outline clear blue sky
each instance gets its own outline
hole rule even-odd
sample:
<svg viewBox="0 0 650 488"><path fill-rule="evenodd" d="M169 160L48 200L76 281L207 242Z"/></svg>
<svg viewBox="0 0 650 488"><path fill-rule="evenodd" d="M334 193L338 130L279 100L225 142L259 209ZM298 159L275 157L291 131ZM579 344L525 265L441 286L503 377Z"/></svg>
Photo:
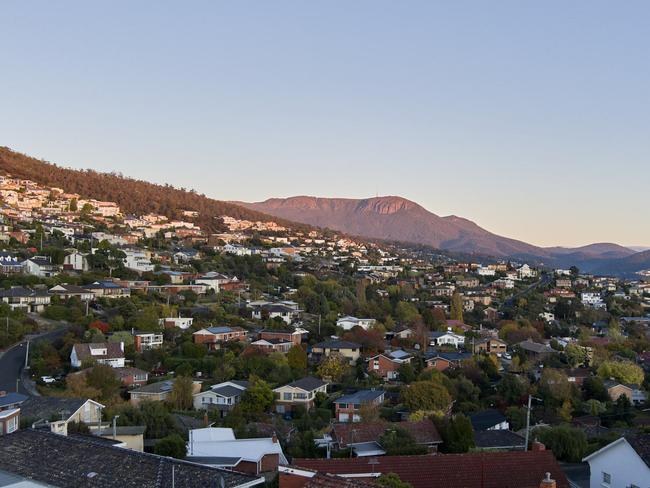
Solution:
<svg viewBox="0 0 650 488"><path fill-rule="evenodd" d="M630 245L650 245L648 186L650 182L650 70L647 27L650 14L649 2L573 1L324 1L62 2L21 0L0 2L0 144L71 167L90 167L197 190L219 199L261 200L273 196L308 195L358 197L394 194L413 199L435 213L462 215L495 232L543 245L612 241Z"/></svg>

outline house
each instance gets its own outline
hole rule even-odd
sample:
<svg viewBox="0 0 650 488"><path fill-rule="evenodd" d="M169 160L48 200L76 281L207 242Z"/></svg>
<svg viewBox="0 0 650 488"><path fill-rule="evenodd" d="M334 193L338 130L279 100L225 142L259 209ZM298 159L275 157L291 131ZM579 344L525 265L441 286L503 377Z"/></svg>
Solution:
<svg viewBox="0 0 650 488"><path fill-rule="evenodd" d="M82 422L86 424L98 423L101 419L101 412L105 406L91 399L79 398L71 398L35 396L30 397L21 404L21 414L23 421L28 423L33 426L42 426L49 427L52 432L67 435L67 428L69 423L78 423Z"/></svg>
<svg viewBox="0 0 650 488"><path fill-rule="evenodd" d="M275 352L286 353L295 345L293 343L284 339L259 339L250 343L250 347L254 348L267 353Z"/></svg>
<svg viewBox="0 0 650 488"><path fill-rule="evenodd" d="M412 328L401 325L397 327L392 331L392 336L395 338L404 340L407 339L411 338L414 334L414 332Z"/></svg>
<svg viewBox="0 0 650 488"><path fill-rule="evenodd" d="M404 351L400 350L395 350L397 351L388 352L374 356L368 359L367 372L375 374L386 380L395 380L399 378L399 368L404 364L410 363L412 356Z"/></svg>
<svg viewBox="0 0 650 488"><path fill-rule="evenodd" d="M209 390L197 393L193 395L193 405L196 410L220 410L220 417L224 417L236 404L240 402L242 395L249 385L248 381L243 381L231 380L211 386Z"/></svg>
<svg viewBox="0 0 650 488"><path fill-rule="evenodd" d="M27 274L43 278L46 278L56 276L59 272L59 267L51 262L51 258L46 256L35 256L25 260L23 263L24 271Z"/></svg>
<svg viewBox="0 0 650 488"><path fill-rule="evenodd" d="M463 352L440 352L434 351L427 354L427 358L425 360L425 364L427 368L433 368L439 371L443 371L450 368L456 368L461 366L463 361L471 359L472 355L471 353Z"/></svg>
<svg viewBox="0 0 650 488"><path fill-rule="evenodd" d="M243 328L239 327L234 327L223 326L219 327L211 327L203 329L193 333L192 337L195 344L206 344L210 350L218 349L220 343L231 341L241 341L246 340L247 334Z"/></svg>
<svg viewBox="0 0 650 488"><path fill-rule="evenodd" d="M121 367L125 367L124 345L123 341L119 343L110 342L106 343L86 343L74 344L70 355L71 367L80 369L85 361L108 365L115 368Z"/></svg>
<svg viewBox="0 0 650 488"><path fill-rule="evenodd" d="M601 309L606 308L606 304L603 300L599 292L582 292L580 296L581 296L581 302L586 306L596 309Z"/></svg>
<svg viewBox="0 0 650 488"><path fill-rule="evenodd" d="M530 359L540 360L551 354L557 352L548 345L534 342L530 338L517 344L517 348L518 346Z"/></svg>
<svg viewBox="0 0 650 488"><path fill-rule="evenodd" d="M456 348L464 346L465 342L465 336L453 333L450 327L446 332L440 331L433 331L429 333L430 345L433 346L439 346L446 345L456 347Z"/></svg>
<svg viewBox="0 0 650 488"><path fill-rule="evenodd" d="M138 387L146 385L148 381L149 377L148 372L138 368L132 367L125 367L121 368L114 368L113 370L117 378L119 379L123 386L129 387Z"/></svg>
<svg viewBox="0 0 650 488"><path fill-rule="evenodd" d="M256 475L263 473L276 472L280 464L284 465L288 463L276 436L268 438L258 438L236 439L233 430L229 428L219 428L210 427L199 429L189 430L189 441L187 445L187 460L194 463L216 467L221 467L238 472Z"/></svg>
<svg viewBox="0 0 650 488"><path fill-rule="evenodd" d="M509 430L498 429L500 430L484 430L474 431L474 438L475 448L478 450L506 450L510 451L515 450L524 450L525 446L525 438L518 434Z"/></svg>
<svg viewBox="0 0 650 488"><path fill-rule="evenodd" d="M175 317L163 318L159 319L159 325L163 326L166 328L173 328L175 327L180 329L185 330L191 327L194 319L191 317L182 317Z"/></svg>
<svg viewBox="0 0 650 488"><path fill-rule="evenodd" d="M44 311L46 306L50 305L51 301L51 295L44 289L33 289L16 286L6 290L0 290L0 301L9 305L12 310L23 310L29 312L40 312Z"/></svg>
<svg viewBox="0 0 650 488"><path fill-rule="evenodd" d="M138 272L136 273L150 272L154 271L155 267L150 260L150 253L141 249L123 249L125 256L124 261L124 265L126 268Z"/></svg>
<svg viewBox="0 0 650 488"><path fill-rule="evenodd" d="M277 330L265 329L259 332L259 338L265 340L272 340L274 339L281 340L284 342L288 342L294 345L300 345L304 336L308 334L307 330L301 329L296 329L284 331L285 330Z"/></svg>
<svg viewBox="0 0 650 488"><path fill-rule="evenodd" d="M395 423L382 421L355 423L334 423L332 427L332 439L336 448L341 449L352 448L356 456L363 456L371 452L385 454L381 445L381 438L384 433L393 429L402 429L408 432L418 445L426 446L430 452L436 452L438 447L443 442L433 422L429 418L417 422L408 421Z"/></svg>
<svg viewBox="0 0 650 488"><path fill-rule="evenodd" d="M142 331L137 331L132 328L132 333L134 340L134 344L135 350L139 353L149 350L162 348L164 342L164 338L162 333L158 332Z"/></svg>
<svg viewBox="0 0 650 488"><path fill-rule="evenodd" d="M28 399L28 396L17 392L0 391L0 411L11 410L21 407L20 406L23 402Z"/></svg>
<svg viewBox="0 0 650 488"><path fill-rule="evenodd" d="M2 251L0 253L0 272L3 274L11 274L22 273L24 270L24 264L22 259L11 253Z"/></svg>
<svg viewBox="0 0 650 488"><path fill-rule="evenodd" d="M489 338L478 339L474 340L473 345L473 350L474 354L490 354L501 355L507 353L507 343L504 341L495 337L487 337Z"/></svg>
<svg viewBox="0 0 650 488"><path fill-rule="evenodd" d="M299 317L300 311L287 305L280 303L268 303L254 307L252 313L252 318L259 320L271 319L278 318L282 319L285 323L290 324Z"/></svg>
<svg viewBox="0 0 650 488"><path fill-rule="evenodd" d="M245 488L264 484L263 478L232 471L218 469L179 460L169 457L139 452L134 450L115 447L115 443L97 437L80 435L70 436L59 435L41 430L23 429L2 438L2 455L0 459L0 470L3 474L3 482L8 478L18 486L45 486L61 488L83 487L124 488L128 486L146 488L160 487L193 488L199 486L212 487Z"/></svg>
<svg viewBox="0 0 650 488"><path fill-rule="evenodd" d="M117 283L112 281L97 281L83 287L93 292L97 297L112 298L130 297L130 289L126 287L121 286Z"/></svg>
<svg viewBox="0 0 650 488"><path fill-rule="evenodd" d="M524 264L519 268L517 270L517 275L518 279L522 280L535 277L537 274L536 270L532 269L528 264Z"/></svg>
<svg viewBox="0 0 650 488"><path fill-rule="evenodd" d="M91 424L88 426L91 434L98 437L111 440L117 443L115 445L125 449L129 449L140 452L144 452L144 434L147 427L143 425L139 426L114 426L109 422L103 422L100 424Z"/></svg>
<svg viewBox="0 0 650 488"><path fill-rule="evenodd" d="M381 390L361 390L354 393L343 396L334 401L336 422L360 422L362 419L361 412L362 408L377 408L383 404L385 396L385 391Z"/></svg>
<svg viewBox="0 0 650 488"><path fill-rule="evenodd" d="M631 404L633 400L633 389L632 387L618 382L614 380L605 380L603 383L611 400L615 402L619 397L623 395L627 397Z"/></svg>
<svg viewBox="0 0 650 488"><path fill-rule="evenodd" d="M366 330L374 326L377 320L373 319L362 319L350 316L346 316L337 320L336 325L344 330L348 331L355 327L360 327Z"/></svg>
<svg viewBox="0 0 650 488"><path fill-rule="evenodd" d="M569 383L574 383L580 387L581 387L585 379L591 376L591 371L587 368L574 368L566 371L567 376Z"/></svg>
<svg viewBox="0 0 650 488"><path fill-rule="evenodd" d="M309 411L314 405L314 400L317 393L327 393L328 382L312 377L306 377L283 386L273 389L276 397L276 411L282 414L290 411L297 406L302 406Z"/></svg>
<svg viewBox="0 0 650 488"><path fill-rule="evenodd" d="M641 435L621 437L584 458L582 462L588 462L590 469L590 487L619 488L646 488L650 479L650 434Z"/></svg>
<svg viewBox="0 0 650 488"><path fill-rule="evenodd" d="M19 429L20 423L20 408L16 408L12 409L8 409L0 411L0 437L11 434Z"/></svg>
<svg viewBox="0 0 650 488"><path fill-rule="evenodd" d="M395 473L401 480L416 488L569 488L569 482L550 450L541 451L479 452L459 454L395 456L383 456L373 457L371 463L367 458L359 457L332 459L309 459L293 458L291 466L280 466L280 488L303 486L297 478L312 478L317 473L326 473L360 481L373 481L382 474ZM332 486L346 486L333 484Z"/></svg>
<svg viewBox="0 0 650 488"><path fill-rule="evenodd" d="M497 410L493 409L488 409L470 416L470 420L474 431L495 430L509 430L509 424L505 416Z"/></svg>
<svg viewBox="0 0 650 488"><path fill-rule="evenodd" d="M136 389L129 391L130 401L132 404L136 405L143 401L165 401L172 391L174 380L164 380L146 385ZM198 393L201 388L201 383L197 381L193 381L193 394Z"/></svg>
<svg viewBox="0 0 650 488"><path fill-rule="evenodd" d="M330 340L318 343L312 346L311 350L312 358L319 359L323 357L338 356L348 359L350 363L354 363L360 356L361 345L353 342L340 340L336 339L337 340Z"/></svg>
<svg viewBox="0 0 650 488"><path fill-rule="evenodd" d="M86 272L90 270L90 266L88 261L87 256L77 251L72 252L64 257L63 268L65 271L69 271Z"/></svg>
<svg viewBox="0 0 650 488"><path fill-rule="evenodd" d="M66 300L74 297L78 298L82 301L91 301L95 299L95 294L91 291L85 288L76 285L62 284L58 284L48 290L50 294L58 296L63 299Z"/></svg>

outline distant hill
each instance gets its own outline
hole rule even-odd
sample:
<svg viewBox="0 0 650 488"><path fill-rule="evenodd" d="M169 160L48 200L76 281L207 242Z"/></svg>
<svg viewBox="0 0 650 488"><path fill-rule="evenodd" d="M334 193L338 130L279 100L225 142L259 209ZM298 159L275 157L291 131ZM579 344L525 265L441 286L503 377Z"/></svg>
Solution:
<svg viewBox="0 0 650 488"><path fill-rule="evenodd" d="M116 202L125 213L157 213L172 218L181 218L183 210L194 210L199 212L199 217L194 221L207 231L220 230L220 222L216 217L227 215L235 218L256 221L278 221L278 219L231 203L212 199L191 190L177 189L170 185L159 185L126 177L113 173L102 173L91 170L77 170L66 168L16 152L6 147L0 147L0 171L22 178L32 180L42 185L61 188L67 192L79 194L83 197ZM296 227L295 223L282 221L281 223L289 227Z"/></svg>
<svg viewBox="0 0 650 488"><path fill-rule="evenodd" d="M589 261L603 259L623 258L635 254L632 250L616 244L601 243L575 248L543 248L517 240L497 235L486 230L469 220L455 216L442 217L430 212L416 203L397 196L391 196L361 199L325 198L298 196L284 199L276 198L256 203L240 203L248 208L287 219L367 237L403 241L429 245L442 249L456 252L482 254L499 257L515 257L530 258L551 264Z"/></svg>

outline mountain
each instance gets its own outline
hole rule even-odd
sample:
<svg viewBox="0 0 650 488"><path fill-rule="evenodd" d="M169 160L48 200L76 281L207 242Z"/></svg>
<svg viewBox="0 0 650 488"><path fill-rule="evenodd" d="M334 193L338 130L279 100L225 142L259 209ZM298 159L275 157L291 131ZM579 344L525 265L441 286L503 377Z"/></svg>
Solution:
<svg viewBox="0 0 650 488"><path fill-rule="evenodd" d="M632 278L638 271L645 270L650 270L650 250L646 250L623 258L604 260L595 264L591 271L596 274L625 276Z"/></svg>
<svg viewBox="0 0 650 488"><path fill-rule="evenodd" d="M225 215L240 219L259 221L278 221L278 219L231 203L212 199L192 191L174 188L170 185L159 185L126 177L113 173L102 173L91 170L77 170L66 168L16 152L6 147L0 147L0 171L14 176L34 181L45 186L62 188L67 192L79 194L83 197L116 202L125 213L156 213L164 215L171 219L181 218L183 210L194 210L199 212L199 217L194 221L204 229L210 231L221 230L219 217ZM295 223L282 221L278 222L288 227L296 227Z"/></svg>
<svg viewBox="0 0 650 488"><path fill-rule="evenodd" d="M635 251L619 245L610 243L598 243L575 248L556 247L544 248L513 239L497 235L482 228L472 221L456 216L438 216L412 201L396 196L389 196L364 199L322 198L307 196L299 196L287 198L274 198L255 203L236 202L251 209L290 220L327 228L365 237L429 245L449 251L503 257L511 257L543 263L554 266L567 266L576 265L588 271L602 261L610 262L635 255Z"/></svg>
<svg viewBox="0 0 650 488"><path fill-rule="evenodd" d="M430 212L414 202L395 196L362 199L322 198L301 196L284 199L275 198L256 203L239 203L249 208L283 218L365 237L425 244L451 251L476 253L497 256L509 256L517 254L542 255L540 248L512 239L502 237L484 230L471 221L455 216L441 217Z"/></svg>

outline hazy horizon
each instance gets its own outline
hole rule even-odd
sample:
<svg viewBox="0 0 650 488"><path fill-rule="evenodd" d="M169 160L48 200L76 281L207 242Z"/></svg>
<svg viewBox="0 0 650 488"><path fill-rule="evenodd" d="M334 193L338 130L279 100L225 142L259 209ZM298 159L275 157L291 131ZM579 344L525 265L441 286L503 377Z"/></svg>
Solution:
<svg viewBox="0 0 650 488"><path fill-rule="evenodd" d="M603 1L486 3L462 0L456 3L375 1L310 3L286 1L233 3L200 1L187 5L168 2L113 2L109 5L75 1L59 4L43 1L1 3L3 73L0 82L4 113L0 121L0 145L65 166L120 172L131 177L193 189L219 200L261 201L268 198L301 195L356 198L395 194L413 201L439 216L459 215L496 234L543 246L576 247L601 241L650 248L650 227L644 224L650 168L646 160L650 150L650 98L646 97L650 79L644 35L650 4L638 1L615 4Z"/></svg>

